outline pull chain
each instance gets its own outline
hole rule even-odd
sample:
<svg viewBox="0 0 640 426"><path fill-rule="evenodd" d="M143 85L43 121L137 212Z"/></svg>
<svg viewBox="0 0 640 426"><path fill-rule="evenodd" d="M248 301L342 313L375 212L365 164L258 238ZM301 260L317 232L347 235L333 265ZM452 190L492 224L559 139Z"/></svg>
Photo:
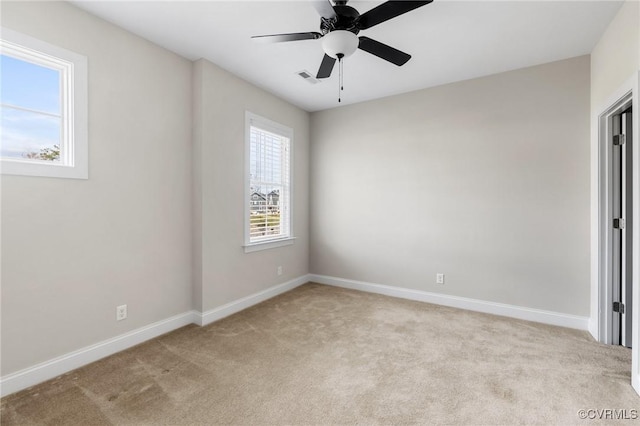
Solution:
<svg viewBox="0 0 640 426"><path fill-rule="evenodd" d="M343 54L338 54L337 57L338 57L339 67L339 100L338 98L339 104L341 101L341 93L343 90L343 62L342 60L344 56Z"/></svg>
<svg viewBox="0 0 640 426"><path fill-rule="evenodd" d="M341 67L340 68L340 88L342 92L344 89L343 85L344 77L344 63L342 60L340 63Z"/></svg>

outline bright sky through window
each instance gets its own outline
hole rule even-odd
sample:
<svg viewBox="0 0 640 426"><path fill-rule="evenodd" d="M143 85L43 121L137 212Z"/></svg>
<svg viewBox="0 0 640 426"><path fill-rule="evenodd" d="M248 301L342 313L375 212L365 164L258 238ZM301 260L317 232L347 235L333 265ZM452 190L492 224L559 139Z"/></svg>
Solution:
<svg viewBox="0 0 640 426"><path fill-rule="evenodd" d="M0 95L1 111L0 130L2 136L0 153L2 157L38 161L59 161L59 154L61 138L62 122L60 87L61 76L59 71L18 59L5 55L0 55L1 78L0 83L1 90Z"/></svg>

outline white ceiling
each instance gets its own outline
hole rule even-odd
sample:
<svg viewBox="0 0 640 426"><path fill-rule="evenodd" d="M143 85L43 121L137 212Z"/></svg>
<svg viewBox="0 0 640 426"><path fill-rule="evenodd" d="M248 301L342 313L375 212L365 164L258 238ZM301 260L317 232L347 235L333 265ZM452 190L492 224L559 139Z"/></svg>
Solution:
<svg viewBox="0 0 640 426"><path fill-rule="evenodd" d="M590 53L607 26L621 5L622 1L466 1L436 0L430 4L360 33L411 54L412 58L405 66L398 67L360 50L344 61L344 88L342 105L368 100ZM338 106L338 80L337 65L330 78L313 86L295 73L305 69L315 76L323 56L321 39L274 44L257 43L249 38L253 35L315 31L319 31L319 15L307 1L99 1L75 0L73 4L191 60L205 58L240 77L308 111L315 111ZM352 0L348 3L362 14L383 1Z"/></svg>

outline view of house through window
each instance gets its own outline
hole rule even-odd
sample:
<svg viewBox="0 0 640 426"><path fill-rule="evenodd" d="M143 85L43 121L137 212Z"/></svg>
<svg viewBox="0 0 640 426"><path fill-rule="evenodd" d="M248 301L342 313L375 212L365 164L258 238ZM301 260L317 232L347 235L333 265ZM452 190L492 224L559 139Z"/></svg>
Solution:
<svg viewBox="0 0 640 426"><path fill-rule="evenodd" d="M290 138L277 132L261 128L258 120L252 120L250 127L249 144L249 243L254 243L290 237Z"/></svg>

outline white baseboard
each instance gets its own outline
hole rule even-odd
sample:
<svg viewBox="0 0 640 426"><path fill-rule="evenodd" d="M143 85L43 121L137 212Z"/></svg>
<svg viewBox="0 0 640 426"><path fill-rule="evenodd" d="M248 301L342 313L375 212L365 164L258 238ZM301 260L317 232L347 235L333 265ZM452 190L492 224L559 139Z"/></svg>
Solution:
<svg viewBox="0 0 640 426"><path fill-rule="evenodd" d="M305 275L292 280L272 287L262 291L203 313L192 310L112 338L80 349L33 366L7 375L0 378L0 396L2 397L56 377L83 366L189 324L206 325L297 287L309 281L309 276Z"/></svg>
<svg viewBox="0 0 640 426"><path fill-rule="evenodd" d="M262 291L207 311L201 314L197 313L197 317L195 323L202 326L206 325L243 310L264 301L291 290L303 284L307 283L310 279L309 275L304 275L290 281L274 286Z"/></svg>
<svg viewBox="0 0 640 426"><path fill-rule="evenodd" d="M377 284L314 274L310 274L309 281L322 284L379 294L463 309L509 317L553 325L583 330L589 330L589 318L554 312L474 299L428 292L423 291Z"/></svg>
<svg viewBox="0 0 640 426"><path fill-rule="evenodd" d="M2 397L45 381L59 376L70 371L141 343L194 322L196 315L196 311L189 311L115 337L86 347L2 377L0 381L0 393Z"/></svg>

